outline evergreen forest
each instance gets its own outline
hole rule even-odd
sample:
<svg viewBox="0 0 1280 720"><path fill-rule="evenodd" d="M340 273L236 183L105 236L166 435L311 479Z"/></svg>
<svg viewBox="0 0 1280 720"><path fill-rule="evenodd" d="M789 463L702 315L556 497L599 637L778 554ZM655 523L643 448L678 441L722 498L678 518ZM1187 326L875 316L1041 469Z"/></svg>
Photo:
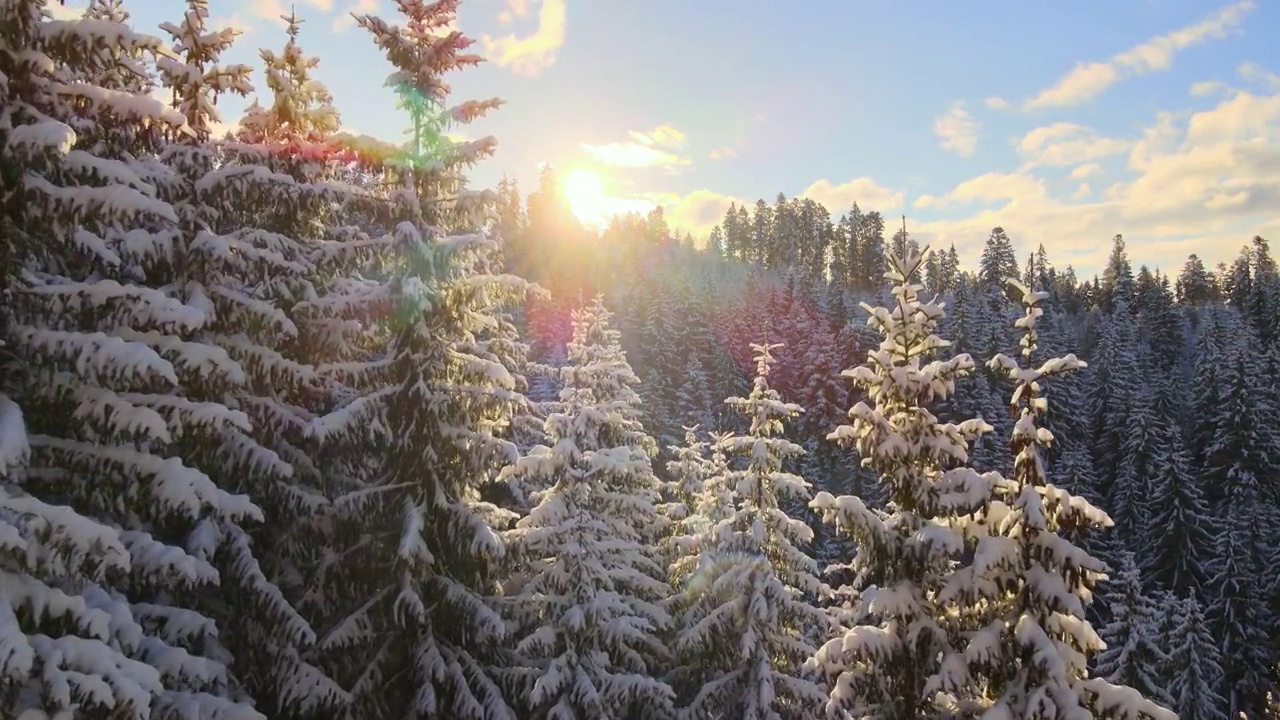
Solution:
<svg viewBox="0 0 1280 720"><path fill-rule="evenodd" d="M18 720L363 720L1280 719L1280 272L1267 239L1243 237L1236 261L1212 267L1193 254L1178 268L1134 267L1122 235L1097 240L1112 249L1103 273L1088 278L1054 262L1053 250L993 227L979 257L918 242L908 219L783 196L731 208L706 238L669 228L661 208L587 228L573 214L553 166L527 194L513 181L473 188L467 171L501 149L500 139L456 140L449 130L504 109L501 98L452 98L448 79L483 61L453 24L460 0L396 0L394 14L356 16L359 39L383 51L409 138L398 144L346 133L296 14L254 68L222 59L239 34L210 20L210 0L174 0L170 23L136 28L125 0L93 0L81 19L54 20L50 0L0 0L0 717ZM241 119L220 116L219 97L255 97Z"/></svg>

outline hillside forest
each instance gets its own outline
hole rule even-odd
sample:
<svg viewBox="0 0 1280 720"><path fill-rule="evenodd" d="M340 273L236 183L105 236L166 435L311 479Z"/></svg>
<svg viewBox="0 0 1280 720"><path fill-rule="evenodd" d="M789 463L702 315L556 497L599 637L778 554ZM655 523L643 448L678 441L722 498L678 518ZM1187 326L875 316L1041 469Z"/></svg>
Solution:
<svg viewBox="0 0 1280 720"><path fill-rule="evenodd" d="M994 228L973 258L913 238L909 219L782 196L732 207L706 238L668 227L661 208L586 228L575 216L550 165L527 195L513 180L474 189L466 172L500 150L498 139L457 140L456 129L503 107L501 99L452 99L448 78L482 61L453 23L460 0L397 0L395 15L355 17L367 40L383 51L408 132L400 143L347 134L296 15L261 59L267 86L252 86L254 68L222 61L238 31L211 26L209 0L183 0L160 28L135 27L124 0L92 0L82 19L54 20L47 0L0 0L0 716L20 720L732 720L1093 718L1280 719L1280 272L1266 238L1243 238L1235 262L1211 267L1194 254L1180 268L1135 267L1119 233L1102 274L1082 278L1025 229ZM242 118L222 118L217 100L254 96Z"/></svg>

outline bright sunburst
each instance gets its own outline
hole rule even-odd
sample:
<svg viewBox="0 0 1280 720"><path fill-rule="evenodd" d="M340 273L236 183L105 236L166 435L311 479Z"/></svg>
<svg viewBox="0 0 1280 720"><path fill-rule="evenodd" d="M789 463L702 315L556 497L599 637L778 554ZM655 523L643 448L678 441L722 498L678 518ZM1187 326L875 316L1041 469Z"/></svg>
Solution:
<svg viewBox="0 0 1280 720"><path fill-rule="evenodd" d="M565 197L574 215L585 224L596 224L604 221L609 213L608 201L602 181L596 172L588 169L575 169L564 178L562 186Z"/></svg>

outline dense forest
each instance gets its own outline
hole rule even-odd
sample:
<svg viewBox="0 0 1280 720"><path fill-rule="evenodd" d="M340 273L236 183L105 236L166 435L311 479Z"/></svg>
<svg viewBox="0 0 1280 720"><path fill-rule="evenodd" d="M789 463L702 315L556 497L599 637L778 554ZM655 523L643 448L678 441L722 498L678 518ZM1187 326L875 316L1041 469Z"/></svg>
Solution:
<svg viewBox="0 0 1280 720"><path fill-rule="evenodd" d="M706 239L669 229L660 209L586 229L573 215L551 166L528 196L509 180L488 191L468 187L467 169L498 150L497 140L454 141L448 130L500 109L501 99L451 101L447 77L481 61L453 23L459 0L397 0L397 16L355 18L386 58L411 138L401 145L347 134L293 15L278 48L261 51L268 86L252 88L250 67L222 62L238 33L210 26L208 0L187 0L157 32L134 27L122 0L93 0L81 20L53 20L44 0L0 0L0 717L22 720L598 720L758 720L964 718L1280 719L1280 273L1265 238L1248 239L1232 265L1134 269L1120 234L1100 277L1053 265L1052 250L994 227L979 258L919 245L908 224L855 205L843 214L797 197L732 208ZM216 100L229 93L257 99L224 137Z"/></svg>

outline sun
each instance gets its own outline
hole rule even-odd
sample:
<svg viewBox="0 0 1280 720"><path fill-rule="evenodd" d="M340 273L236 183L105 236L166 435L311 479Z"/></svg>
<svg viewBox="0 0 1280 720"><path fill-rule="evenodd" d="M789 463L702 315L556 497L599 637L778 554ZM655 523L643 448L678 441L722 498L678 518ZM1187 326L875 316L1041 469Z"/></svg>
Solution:
<svg viewBox="0 0 1280 720"><path fill-rule="evenodd" d="M588 169L574 169L564 178L562 186L565 198L575 216L586 225L602 222L608 213L608 201L602 181L597 173Z"/></svg>

